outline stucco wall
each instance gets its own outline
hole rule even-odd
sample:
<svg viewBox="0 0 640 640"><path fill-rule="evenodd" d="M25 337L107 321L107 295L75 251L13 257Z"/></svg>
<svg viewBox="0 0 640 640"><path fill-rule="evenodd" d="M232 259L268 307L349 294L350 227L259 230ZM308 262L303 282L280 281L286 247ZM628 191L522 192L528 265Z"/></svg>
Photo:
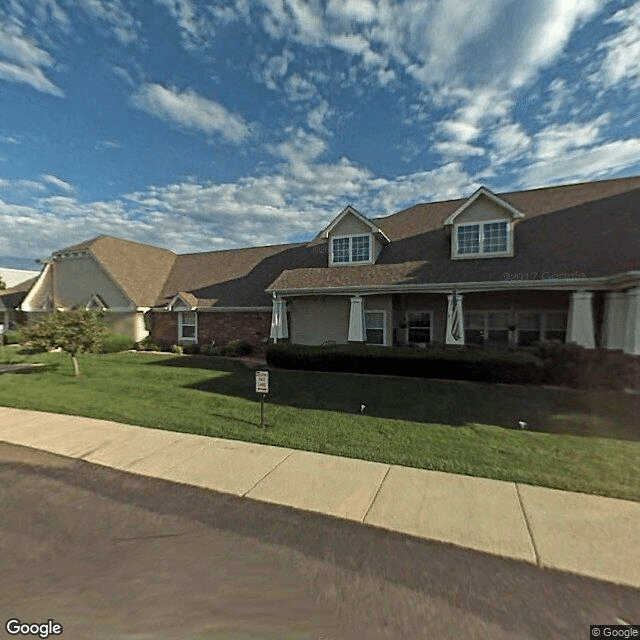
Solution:
<svg viewBox="0 0 640 640"><path fill-rule="evenodd" d="M53 285L55 289L55 299L56 305L68 308L78 305L85 307L93 294L98 294L109 308L131 307L131 303L115 285L93 258L89 256L82 256L59 259L54 264Z"/></svg>
<svg viewBox="0 0 640 640"><path fill-rule="evenodd" d="M288 302L288 307L290 314L290 342L297 344L318 345L328 341L333 341L337 344L347 344L350 309L350 296L322 296L291 298ZM393 328L393 308L391 295L382 295L378 296L364 296L364 311L385 311L385 333L386 345L392 345Z"/></svg>
<svg viewBox="0 0 640 640"><path fill-rule="evenodd" d="M29 309L40 310L47 300L47 296L53 297L51 267L50 265L43 273L32 290L33 295L29 294L30 299L28 307Z"/></svg>
<svg viewBox="0 0 640 640"><path fill-rule="evenodd" d="M313 297L301 297L291 298L288 302L288 308L290 315L290 342L297 344L317 345L329 340L334 341L338 344L346 344L348 340L348 331L350 304L348 296L315 296Z"/></svg>
<svg viewBox="0 0 640 640"><path fill-rule="evenodd" d="M141 312L107 313L104 316L105 323L109 326L112 331L124 334L129 336L137 342L145 338L149 334L145 327L144 314Z"/></svg>

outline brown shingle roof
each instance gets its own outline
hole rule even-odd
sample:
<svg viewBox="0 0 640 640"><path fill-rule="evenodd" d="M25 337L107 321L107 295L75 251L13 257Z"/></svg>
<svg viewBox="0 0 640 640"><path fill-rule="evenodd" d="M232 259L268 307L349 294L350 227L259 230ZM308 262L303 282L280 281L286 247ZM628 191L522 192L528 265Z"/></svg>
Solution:
<svg viewBox="0 0 640 640"><path fill-rule="evenodd" d="M285 271L270 285L269 290L340 288L344 286L366 286L380 284L409 284L487 282L505 280L508 274L519 274L510 278L539 279L540 275L529 278L524 274L583 273L585 277L596 277L640 269L640 187L630 191L580 204L546 215L548 206L529 195L530 203L538 203L536 207L523 206L524 194L508 200L526 213L534 212L516 225L514 233L514 257L450 260L450 229L438 225L434 229L409 235L405 228L402 235L383 249L375 265L370 265L316 269L305 268ZM438 207L438 214L444 220L448 214ZM447 208L449 213L457 208L455 204ZM555 202L568 200L555 197ZM413 207L410 215L416 215Z"/></svg>
<svg viewBox="0 0 640 640"><path fill-rule="evenodd" d="M299 266L319 266L323 264L323 255L304 244L286 244L202 253L179 255L163 288L156 302L156 306L164 306L180 291L189 292L198 297L198 306L239 307L270 306L270 298L264 289L286 268L295 268Z"/></svg>
<svg viewBox="0 0 640 640"><path fill-rule="evenodd" d="M315 238L312 242L179 255L162 248L106 236L100 236L57 252L90 251L138 306L165 306L179 291L195 296L199 306L238 307L268 306L271 300L264 289L275 290L414 283L488 281L500 279L505 272L524 273L534 271L564 272L578 270L594 276L640 268L640 229L638 197L640 193L639 177L627 178L498 194L526 215L516 228L514 257L454 261L450 260L450 229L444 229L441 223L467 199L417 205L392 215L371 220L393 241L382 250L376 265L327 267L326 240ZM601 228L603 220L607 221L606 229Z"/></svg>
<svg viewBox="0 0 640 640"><path fill-rule="evenodd" d="M0 290L0 300L2 301L2 305L8 310L17 308L22 302L31 288L38 278L38 276L35 277L20 283L13 287L2 290Z"/></svg>
<svg viewBox="0 0 640 640"><path fill-rule="evenodd" d="M542 188L530 190L496 194L524 213L526 219L536 216L561 210L591 201L622 193L640 187L640 176L635 177ZM416 205L402 211L388 216L372 219L387 235L392 241L411 236L441 227L446 218L469 198L462 198L454 200Z"/></svg>
<svg viewBox="0 0 640 640"><path fill-rule="evenodd" d="M54 256L69 252L87 251L92 254L119 285L127 296L139 307L149 307L154 304L168 276L176 258L176 254L166 249L105 235L103 235L55 252Z"/></svg>

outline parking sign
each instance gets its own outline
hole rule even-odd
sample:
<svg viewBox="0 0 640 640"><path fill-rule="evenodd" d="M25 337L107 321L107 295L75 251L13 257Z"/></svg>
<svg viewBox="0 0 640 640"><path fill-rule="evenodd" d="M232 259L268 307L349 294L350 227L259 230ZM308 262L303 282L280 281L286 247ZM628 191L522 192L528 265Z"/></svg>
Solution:
<svg viewBox="0 0 640 640"><path fill-rule="evenodd" d="M256 393L260 393L265 394L269 392L269 371L255 371L256 377L255 379L256 383Z"/></svg>

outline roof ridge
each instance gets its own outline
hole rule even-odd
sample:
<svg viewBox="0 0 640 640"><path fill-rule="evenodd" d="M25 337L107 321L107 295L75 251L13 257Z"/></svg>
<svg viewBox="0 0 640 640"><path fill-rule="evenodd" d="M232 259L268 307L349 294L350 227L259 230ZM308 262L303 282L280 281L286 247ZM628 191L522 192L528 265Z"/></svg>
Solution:
<svg viewBox="0 0 640 640"><path fill-rule="evenodd" d="M180 254L175 254L179 257L182 257L200 255L208 255L234 251L248 251L258 249L264 249L276 247L291 247L307 245L309 241L303 241L295 243L286 243L267 245L263 245L247 247L239 247L227 249L223 249L201 252L195 252Z"/></svg>

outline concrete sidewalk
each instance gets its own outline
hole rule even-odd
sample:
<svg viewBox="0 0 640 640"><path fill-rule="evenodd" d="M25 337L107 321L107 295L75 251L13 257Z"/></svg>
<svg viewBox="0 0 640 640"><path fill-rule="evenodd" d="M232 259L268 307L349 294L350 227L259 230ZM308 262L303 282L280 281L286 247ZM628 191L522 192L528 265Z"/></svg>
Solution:
<svg viewBox="0 0 640 640"><path fill-rule="evenodd" d="M125 425L102 420L0 407L0 441L42 450L125 471L321 513L432 540L439 541L633 587L640 588L640 503L507 482L417 469L258 444Z"/></svg>

